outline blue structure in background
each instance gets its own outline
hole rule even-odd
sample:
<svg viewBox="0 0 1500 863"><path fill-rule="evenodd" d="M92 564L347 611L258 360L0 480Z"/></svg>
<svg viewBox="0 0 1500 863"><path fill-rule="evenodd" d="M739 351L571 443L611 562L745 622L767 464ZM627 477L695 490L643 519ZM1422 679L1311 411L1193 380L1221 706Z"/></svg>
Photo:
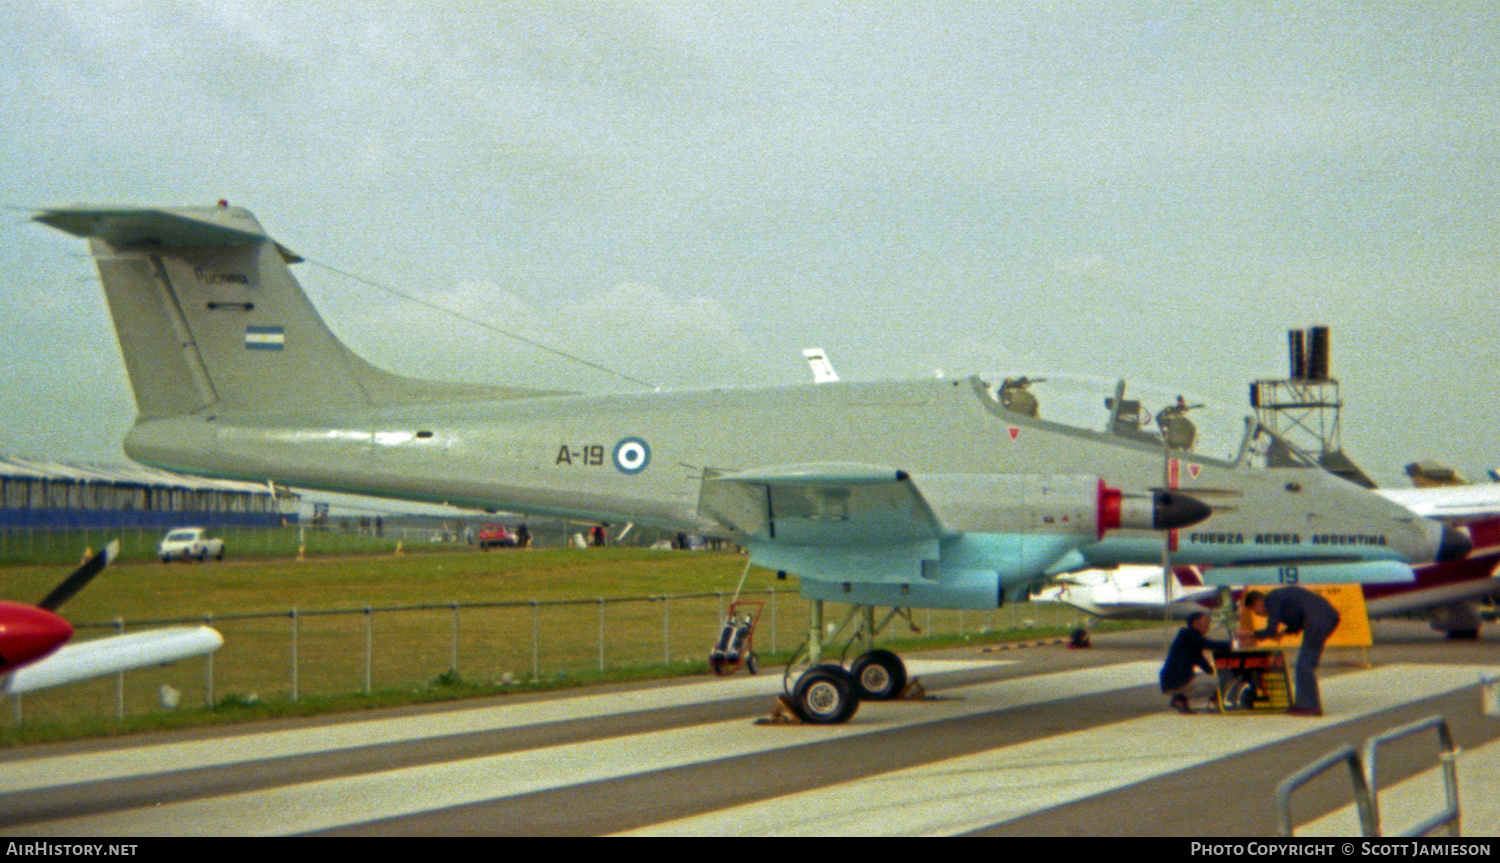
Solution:
<svg viewBox="0 0 1500 863"><path fill-rule="evenodd" d="M211 527L268 527L297 523L297 496L279 488L274 496L269 486L241 482L204 479L136 466L76 465L6 456L0 458L0 529L64 530L122 528L166 529L184 525Z"/></svg>

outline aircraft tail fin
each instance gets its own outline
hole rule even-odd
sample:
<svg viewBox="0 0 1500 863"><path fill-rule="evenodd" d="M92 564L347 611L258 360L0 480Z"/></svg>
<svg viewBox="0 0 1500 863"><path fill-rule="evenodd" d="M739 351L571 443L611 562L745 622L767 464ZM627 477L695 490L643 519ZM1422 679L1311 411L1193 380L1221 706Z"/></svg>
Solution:
<svg viewBox="0 0 1500 863"><path fill-rule="evenodd" d="M1178 566L1172 568L1173 573L1178 583L1184 586L1191 587L1200 587L1204 585L1199 568L1195 566Z"/></svg>
<svg viewBox="0 0 1500 863"><path fill-rule="evenodd" d="M833 382L838 382L840 378L833 368L823 348L807 348L802 351L804 357L808 362L814 378L814 383L819 384Z"/></svg>
<svg viewBox="0 0 1500 863"><path fill-rule="evenodd" d="M35 217L36 221L90 241L142 420L201 413L244 413L504 397L534 394L525 390L415 380L382 371L351 352L323 322L289 269L302 259L270 238L249 210L223 205L215 207L152 208L73 208L48 210Z"/></svg>

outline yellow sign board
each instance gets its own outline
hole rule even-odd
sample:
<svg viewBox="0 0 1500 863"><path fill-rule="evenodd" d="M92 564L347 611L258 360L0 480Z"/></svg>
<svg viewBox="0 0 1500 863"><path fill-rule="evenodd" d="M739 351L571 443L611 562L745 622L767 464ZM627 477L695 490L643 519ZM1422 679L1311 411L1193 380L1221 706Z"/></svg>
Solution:
<svg viewBox="0 0 1500 863"><path fill-rule="evenodd" d="M1340 616L1340 623L1325 643L1330 647L1369 647L1373 642L1361 585L1333 585L1315 584L1302 587L1322 596L1332 604ZM1287 649L1301 646L1301 634L1290 635L1283 633L1280 638L1255 640L1251 646L1256 648ZM1240 626L1242 630L1259 630L1267 626L1267 618L1254 614L1248 609L1242 609ZM1281 585L1247 587L1246 590L1258 590L1267 594Z"/></svg>

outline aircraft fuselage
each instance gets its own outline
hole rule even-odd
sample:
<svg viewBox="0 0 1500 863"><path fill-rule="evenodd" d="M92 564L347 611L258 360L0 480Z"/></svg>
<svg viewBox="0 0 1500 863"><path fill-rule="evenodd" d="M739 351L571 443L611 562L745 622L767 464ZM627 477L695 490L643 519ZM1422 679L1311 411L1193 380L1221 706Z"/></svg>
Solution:
<svg viewBox="0 0 1500 863"><path fill-rule="evenodd" d="M1096 474L1128 494L1177 487L1214 507L1212 516L1175 536L1174 561L1221 564L1314 556L1337 560L1421 560L1435 549L1433 524L1321 471L1308 468L1251 468L1007 412L978 379L951 378L905 382L848 383L751 390L548 396L494 401L245 416L207 414L141 421L126 438L131 458L168 469L362 494L603 522L637 522L704 534L724 533L723 527L700 511L699 496L705 471L729 472L776 464L839 462L889 466L915 474ZM1155 532L1120 530L1083 551L1089 562L1160 562L1162 537Z"/></svg>

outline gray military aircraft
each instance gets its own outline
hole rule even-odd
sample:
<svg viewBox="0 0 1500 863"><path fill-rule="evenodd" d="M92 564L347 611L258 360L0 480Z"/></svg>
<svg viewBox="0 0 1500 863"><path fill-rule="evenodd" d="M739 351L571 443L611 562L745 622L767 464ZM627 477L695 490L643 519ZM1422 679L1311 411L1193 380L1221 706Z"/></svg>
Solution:
<svg viewBox="0 0 1500 863"><path fill-rule="evenodd" d="M897 656L874 648L875 608L993 608L1052 574L1099 565L1161 561L1164 541L1172 562L1259 569L1249 580L1399 580L1413 562L1464 556L1466 537L1310 466L1262 469L1045 421L1003 408L994 389L978 377L717 391L596 395L417 380L379 370L348 350L325 325L290 272L299 257L272 240L250 212L222 205L168 209L72 208L44 211L36 220L90 241L139 410L124 450L141 463L188 473L609 523L633 522L735 539L761 567L798 574L801 594L813 601L806 670L791 689L792 708L809 722L844 722L863 698L894 697L906 680ZM824 601L848 603L865 651L849 668L822 664Z"/></svg>

